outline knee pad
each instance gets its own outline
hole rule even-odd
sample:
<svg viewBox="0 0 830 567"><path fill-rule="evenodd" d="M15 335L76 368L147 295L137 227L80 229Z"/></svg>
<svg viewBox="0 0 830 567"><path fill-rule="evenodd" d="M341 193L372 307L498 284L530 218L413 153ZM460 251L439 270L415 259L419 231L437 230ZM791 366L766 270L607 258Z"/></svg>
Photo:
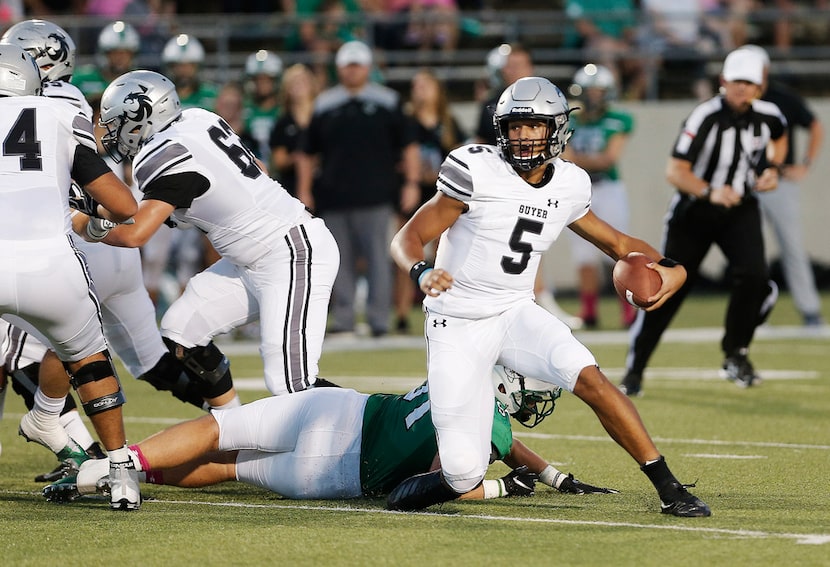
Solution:
<svg viewBox="0 0 830 567"><path fill-rule="evenodd" d="M191 348L186 348L167 338L163 338L168 349L182 364L185 372L201 389L202 398L212 398L217 397L229 391L233 386L229 362L226 356L211 342L206 346L198 346Z"/></svg>
<svg viewBox="0 0 830 567"><path fill-rule="evenodd" d="M171 352L164 354L150 370L138 377L139 380L146 381L159 391L170 391L177 399L203 409L204 405L203 390L203 383L195 381L189 376L181 362Z"/></svg>
<svg viewBox="0 0 830 567"><path fill-rule="evenodd" d="M65 362L64 366L69 374L71 385L77 390L80 386L112 377L117 381L118 387L115 392L89 400L82 400L82 406L87 416L90 416L114 409L123 405L126 401L108 352L103 351L107 359L102 361L94 361L86 364L73 373L69 371L68 366Z"/></svg>

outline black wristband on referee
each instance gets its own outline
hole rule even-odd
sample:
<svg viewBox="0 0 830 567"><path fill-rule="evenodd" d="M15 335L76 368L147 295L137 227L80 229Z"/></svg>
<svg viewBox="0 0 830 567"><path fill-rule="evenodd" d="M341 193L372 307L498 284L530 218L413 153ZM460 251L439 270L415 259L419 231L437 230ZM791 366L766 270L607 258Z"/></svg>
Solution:
<svg viewBox="0 0 830 567"><path fill-rule="evenodd" d="M410 268L409 275L412 280L419 286L419 278L424 272L433 268L432 264L426 261L427 260L423 260L416 263Z"/></svg>
<svg viewBox="0 0 830 567"><path fill-rule="evenodd" d="M658 261L658 265L665 267L672 268L680 264L680 263L670 258L666 257L665 257Z"/></svg>

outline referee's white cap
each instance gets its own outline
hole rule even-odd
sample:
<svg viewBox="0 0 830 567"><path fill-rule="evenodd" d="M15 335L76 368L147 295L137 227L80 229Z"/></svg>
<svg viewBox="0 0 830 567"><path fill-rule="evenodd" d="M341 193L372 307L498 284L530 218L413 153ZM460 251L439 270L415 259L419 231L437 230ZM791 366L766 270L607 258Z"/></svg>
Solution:
<svg viewBox="0 0 830 567"><path fill-rule="evenodd" d="M743 80L758 85L762 85L764 76L765 60L756 50L738 48L728 54L724 62L722 74L724 80L729 82Z"/></svg>

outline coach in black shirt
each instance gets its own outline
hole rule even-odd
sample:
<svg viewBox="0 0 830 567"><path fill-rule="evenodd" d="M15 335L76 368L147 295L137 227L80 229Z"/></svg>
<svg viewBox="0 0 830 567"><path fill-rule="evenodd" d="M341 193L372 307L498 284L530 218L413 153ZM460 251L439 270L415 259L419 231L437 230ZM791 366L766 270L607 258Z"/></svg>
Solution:
<svg viewBox="0 0 830 567"><path fill-rule="evenodd" d="M721 94L697 106L683 124L667 168L667 179L677 190L667 220L664 255L683 264L689 274L686 284L660 310L640 313L632 329L632 340L627 359L627 371L620 388L629 395L640 395L643 371L661 336L694 283L701 262L712 245L716 243L728 260L731 291L721 346L725 356L723 369L728 379L743 387L752 385L758 378L747 355L755 330L772 307L764 301L770 296L759 205L754 193L776 189L778 181L778 170L787 153L786 121L776 104L759 100L764 79L764 61L756 52L738 49L730 53L725 60L721 77ZM773 149L770 161L765 157L768 145Z"/></svg>
<svg viewBox="0 0 830 567"><path fill-rule="evenodd" d="M297 163L297 197L324 219L340 247L341 265L332 292L332 319L330 332L349 332L355 329L356 259L365 258L367 265L368 296L366 317L374 337L388 333L391 312L393 267L388 251L391 226L397 200L403 212L411 212L420 202L420 160L412 122L404 115L398 94L394 90L369 81L372 59L371 49L361 41L349 41L339 49L335 59L340 84L321 93L316 100L313 116L301 142L302 153Z"/></svg>

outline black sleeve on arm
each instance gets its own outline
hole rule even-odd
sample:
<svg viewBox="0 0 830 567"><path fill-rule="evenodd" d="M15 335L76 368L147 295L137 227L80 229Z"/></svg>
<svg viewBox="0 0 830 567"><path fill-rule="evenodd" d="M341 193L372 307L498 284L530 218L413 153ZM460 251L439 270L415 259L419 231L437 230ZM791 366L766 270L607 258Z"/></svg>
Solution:
<svg viewBox="0 0 830 567"><path fill-rule="evenodd" d="M71 174L72 178L82 187L103 175L112 171L101 157L93 150L88 147L80 144L76 146Z"/></svg>
<svg viewBox="0 0 830 567"><path fill-rule="evenodd" d="M194 172L185 172L158 177L143 188L144 200L151 199L162 201L170 204L177 208L189 208L193 200L205 193L210 187L210 181L201 174Z"/></svg>

